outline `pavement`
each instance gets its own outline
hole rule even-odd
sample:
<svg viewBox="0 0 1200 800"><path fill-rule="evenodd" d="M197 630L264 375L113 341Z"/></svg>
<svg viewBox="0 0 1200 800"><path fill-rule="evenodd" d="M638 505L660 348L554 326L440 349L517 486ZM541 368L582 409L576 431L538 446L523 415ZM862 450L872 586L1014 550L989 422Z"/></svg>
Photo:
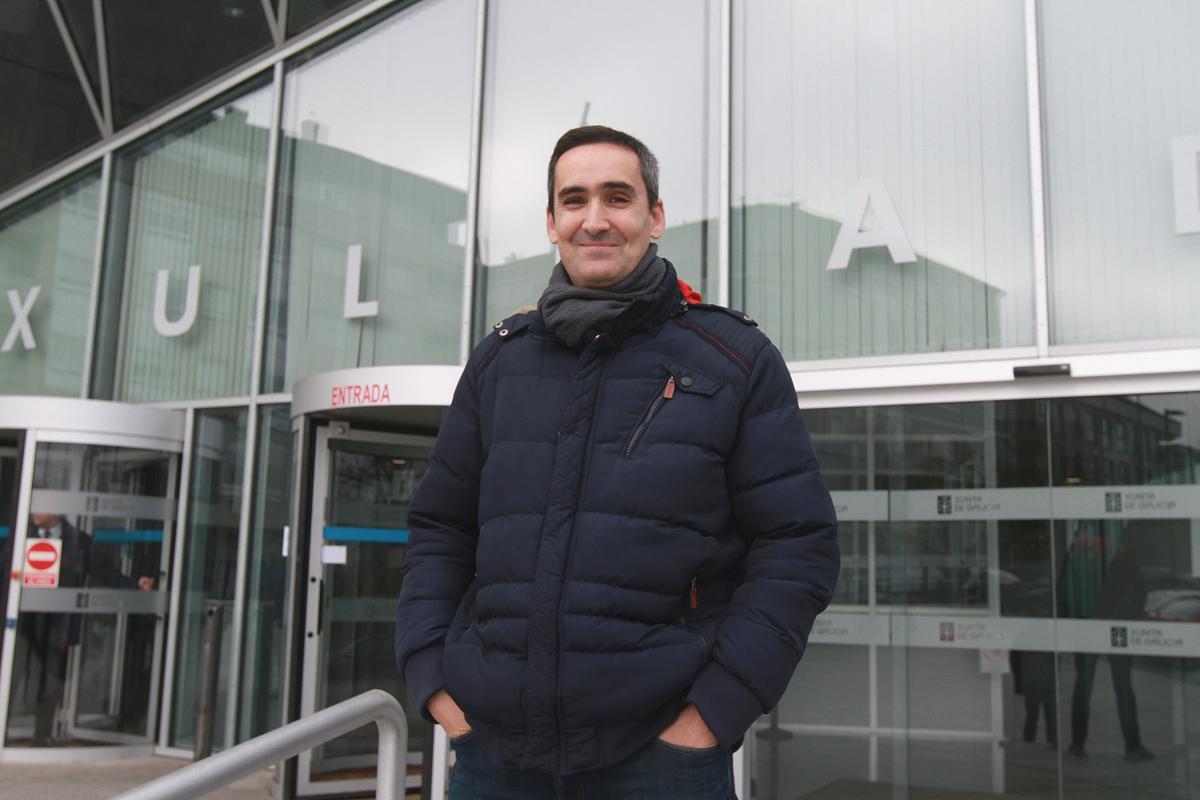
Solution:
<svg viewBox="0 0 1200 800"><path fill-rule="evenodd" d="M80 798L111 798L192 762L177 759L150 756L99 762L45 763L0 763L0 800L76 800ZM223 800L269 800L273 768L246 777L223 789L203 796Z"/></svg>

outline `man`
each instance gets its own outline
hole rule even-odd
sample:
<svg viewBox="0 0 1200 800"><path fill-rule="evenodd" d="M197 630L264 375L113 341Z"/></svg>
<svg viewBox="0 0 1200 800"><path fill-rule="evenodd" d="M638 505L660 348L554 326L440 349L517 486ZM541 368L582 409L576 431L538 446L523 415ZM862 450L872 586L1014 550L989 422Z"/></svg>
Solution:
<svg viewBox="0 0 1200 800"><path fill-rule="evenodd" d="M1061 613L1068 618L1112 620L1137 620L1143 618L1147 589L1134 553L1127 538L1126 522L1119 520L1073 520L1068 523L1072 534L1060 573L1059 588ZM1141 741L1136 700L1132 683L1133 656L1112 651L1107 656L1116 703L1119 726L1124 741L1126 761L1145 762L1154 757ZM1071 707L1071 741L1067 753L1076 757L1085 757L1090 715L1090 699L1099 655L1094 653L1076 653L1074 657L1075 673Z"/></svg>
<svg viewBox="0 0 1200 800"><path fill-rule="evenodd" d="M505 319L476 349L464 371L409 514L411 534L398 610L397 665L423 712L444 726L459 753L451 784L451 798L577 797L732 797L731 755L752 722L780 700L815 619L831 598L839 563L834 513L782 357L746 315L700 303L653 244L666 226L654 157L638 139L608 128L590 125L562 135L548 169L547 233L561 255L535 312Z"/></svg>
<svg viewBox="0 0 1200 800"><path fill-rule="evenodd" d="M26 640L24 668L28 681L36 685L35 702L35 725L32 745L39 747L49 746L55 743L55 719L63 701L69 649L80 642L82 622L80 614L26 612L19 617L18 634ZM144 576L134 579L125 575L96 549L91 536L68 522L60 513L32 512L30 516L28 538L56 539L62 541L58 586L64 588L94 586L151 591L154 585L153 576ZM38 588L29 588L24 591L46 591Z"/></svg>

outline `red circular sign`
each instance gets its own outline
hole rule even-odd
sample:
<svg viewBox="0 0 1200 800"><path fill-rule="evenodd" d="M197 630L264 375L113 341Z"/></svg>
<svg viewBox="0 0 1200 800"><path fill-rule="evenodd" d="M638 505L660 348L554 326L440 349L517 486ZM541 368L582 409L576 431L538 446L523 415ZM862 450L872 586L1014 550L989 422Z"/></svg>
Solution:
<svg viewBox="0 0 1200 800"><path fill-rule="evenodd" d="M54 566L58 559L58 550L46 541L38 542L31 546L27 554L27 561L30 567L34 569L43 570L49 569Z"/></svg>

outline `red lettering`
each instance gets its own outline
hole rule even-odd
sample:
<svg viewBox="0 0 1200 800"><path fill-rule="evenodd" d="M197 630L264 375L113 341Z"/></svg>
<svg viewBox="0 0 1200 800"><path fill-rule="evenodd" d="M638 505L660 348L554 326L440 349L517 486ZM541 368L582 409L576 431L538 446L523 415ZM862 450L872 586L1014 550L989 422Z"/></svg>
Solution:
<svg viewBox="0 0 1200 800"><path fill-rule="evenodd" d="M372 384L349 384L341 386L332 387L330 397L331 408L351 404L377 404L391 402L390 385L374 383Z"/></svg>

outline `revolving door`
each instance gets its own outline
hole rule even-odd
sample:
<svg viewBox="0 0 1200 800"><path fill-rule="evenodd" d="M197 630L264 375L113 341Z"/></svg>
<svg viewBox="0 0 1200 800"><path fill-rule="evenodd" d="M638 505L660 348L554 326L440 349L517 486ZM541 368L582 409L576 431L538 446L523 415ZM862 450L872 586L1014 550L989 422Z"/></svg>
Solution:
<svg viewBox="0 0 1200 800"><path fill-rule="evenodd" d="M0 659L0 750L8 759L35 750L42 759L49 753L108 747L152 746L156 732L165 634L169 565L175 518L183 413L116 404L49 398L4 398L0 444L0 561L8 581L0 595L5 621Z"/></svg>

